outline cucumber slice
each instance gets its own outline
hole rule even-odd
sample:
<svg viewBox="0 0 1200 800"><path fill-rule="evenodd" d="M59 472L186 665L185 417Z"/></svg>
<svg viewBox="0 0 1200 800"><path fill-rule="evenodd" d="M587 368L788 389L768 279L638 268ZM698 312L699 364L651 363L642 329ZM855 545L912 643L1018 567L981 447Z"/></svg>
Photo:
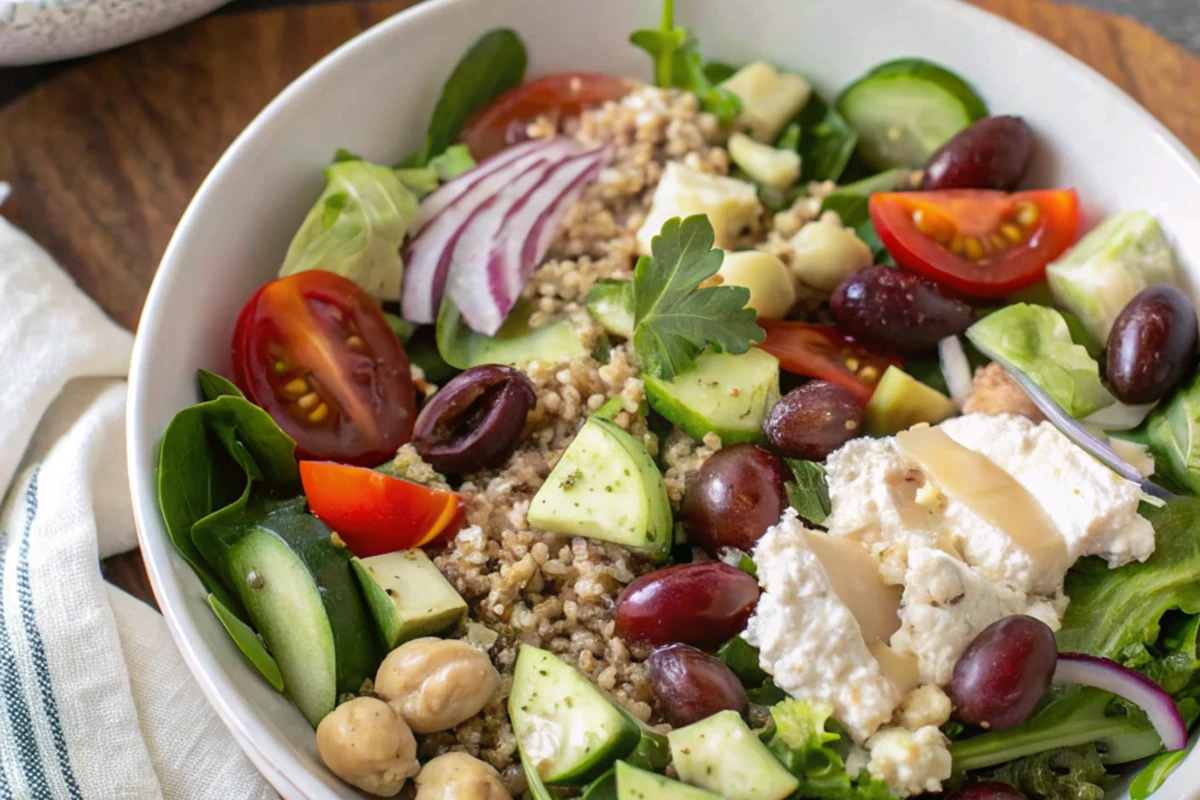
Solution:
<svg viewBox="0 0 1200 800"><path fill-rule="evenodd" d="M761 425L780 398L778 359L763 350L752 348L744 354L706 353L697 358L695 368L667 382L647 374L643 376L647 397L652 408L697 441L714 431L725 446L739 442L757 442L765 440Z"/></svg>
<svg viewBox="0 0 1200 800"><path fill-rule="evenodd" d="M285 686L277 663L267 650L254 630L223 604L216 595L209 593L208 598L209 604L217 618L243 654L268 682L278 691L283 692Z"/></svg>
<svg viewBox="0 0 1200 800"><path fill-rule="evenodd" d="M549 652L523 644L517 657L509 703L509 715L527 770L534 770L546 784L581 785L604 773L616 759L624 757L636 747L643 733L635 720L581 673Z"/></svg>
<svg viewBox="0 0 1200 800"><path fill-rule="evenodd" d="M721 796L701 788L684 784L666 777L634 767L622 761L618 761L615 768L616 795L618 800L721 800Z"/></svg>
<svg viewBox="0 0 1200 800"><path fill-rule="evenodd" d="M879 169L896 167L921 168L938 148L966 126L988 115L987 106L972 87L957 75L934 63L920 59L906 58L882 64L844 90L837 102L837 109L859 135L858 153L870 164Z"/></svg>
<svg viewBox="0 0 1200 800"><path fill-rule="evenodd" d="M420 548L390 553L364 559L352 558L351 564L363 592L364 597L387 651L415 638L439 634L451 627L468 611L466 603L424 552Z"/></svg>
<svg viewBox="0 0 1200 800"><path fill-rule="evenodd" d="M680 780L707 790L729 800L785 800L800 787L800 781L781 764L735 711L724 711L668 734L675 768Z"/></svg>

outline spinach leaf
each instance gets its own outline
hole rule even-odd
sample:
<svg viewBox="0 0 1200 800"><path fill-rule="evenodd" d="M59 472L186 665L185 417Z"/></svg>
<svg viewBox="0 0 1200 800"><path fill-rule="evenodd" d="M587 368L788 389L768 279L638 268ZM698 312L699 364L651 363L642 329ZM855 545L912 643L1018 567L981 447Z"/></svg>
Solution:
<svg viewBox="0 0 1200 800"><path fill-rule="evenodd" d="M582 789L581 800L618 800L618 791L615 768L610 768Z"/></svg>
<svg viewBox="0 0 1200 800"><path fill-rule="evenodd" d="M802 168L801 181L838 181L849 163L858 141L858 135L831 105L814 92L796 119L800 129L800 141L796 149L800 155Z"/></svg>
<svg viewBox="0 0 1200 800"><path fill-rule="evenodd" d="M639 721L639 725L642 735L634 750L623 759L631 765L643 769L653 771L663 771L671 761L671 754L668 738Z"/></svg>
<svg viewBox="0 0 1200 800"><path fill-rule="evenodd" d="M714 231L705 215L695 215L683 220L675 217L664 224L661 234L651 239L652 256L641 256L636 265L633 282L634 312L633 342L635 350L647 372L666 381L694 367L695 357L709 347L719 352L741 354L765 338L765 332L756 324L754 311L745 307L750 295L745 287L719 286L699 288L700 284L717 272L723 257L722 251L713 249Z"/></svg>
<svg viewBox="0 0 1200 800"><path fill-rule="evenodd" d="M803 519L813 525L823 525L831 510L831 502L828 491L825 471L822 465L814 462L794 459L785 459L794 479L794 483L787 483L787 488L790 504Z"/></svg>
<svg viewBox="0 0 1200 800"><path fill-rule="evenodd" d="M1200 372L1190 382L1180 389L1166 402L1150 413L1145 426L1151 454L1154 458L1156 470L1155 480L1165 479L1174 487L1178 487L1192 494L1200 494Z"/></svg>
<svg viewBox="0 0 1200 800"><path fill-rule="evenodd" d="M664 0L661 28L637 30L630 37L631 43L649 53L653 60L656 85L666 88L678 88L697 95L704 110L715 115L724 126L732 121L741 111L741 100L731 91L721 86L713 78L732 74L732 68L722 64L705 65L698 51L698 42L687 29L674 24L674 0Z"/></svg>
<svg viewBox="0 0 1200 800"><path fill-rule="evenodd" d="M239 388L226 378L217 374L201 369L198 372L198 382L202 397L206 400L212 400L225 395L244 398L244 395Z"/></svg>
<svg viewBox="0 0 1200 800"><path fill-rule="evenodd" d="M404 166L424 166L436 155L443 153L455 140L468 121L502 94L520 84L524 77L527 64L527 55L523 43L516 33L509 29L498 29L485 34L475 42L458 63L444 87L430 123L424 147L416 163Z"/></svg>
<svg viewBox="0 0 1200 800"><path fill-rule="evenodd" d="M761 669L759 651L740 636L736 636L720 647L716 653L717 657L747 686L753 687L762 685L768 678L767 674Z"/></svg>
<svg viewBox="0 0 1200 800"><path fill-rule="evenodd" d="M278 691L284 692L284 682L277 663L267 650L255 631L219 600L215 594L208 594L208 603L229 635L241 651L265 679Z"/></svg>

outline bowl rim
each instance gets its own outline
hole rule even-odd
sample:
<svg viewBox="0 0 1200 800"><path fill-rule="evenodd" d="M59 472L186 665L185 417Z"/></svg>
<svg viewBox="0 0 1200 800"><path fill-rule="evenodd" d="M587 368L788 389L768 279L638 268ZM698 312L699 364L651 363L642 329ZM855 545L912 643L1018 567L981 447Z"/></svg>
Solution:
<svg viewBox="0 0 1200 800"><path fill-rule="evenodd" d="M147 437L156 440L162 431L149 431L141 425L152 379L145 365L156 343L147 331L159 329L166 319L162 310L186 231L215 196L215 184L274 117L285 112L293 99L303 94L328 66L417 19L440 14L444 9L488 0L423 0L371 26L322 57L273 98L229 145L202 182L179 220L152 280L138 326L129 373L126 444L136 533L150 583L172 636L186 664L208 700L251 761L282 797L309 800L331 795L288 751L276 747L264 748L260 742L273 742L274 735L223 675L212 653L202 644L195 624L177 609L187 602L180 584L172 572L169 560L171 545L166 535L150 535L150 525L161 525L156 497L142 489L142 476L157 471L156 457L146 461L145 452L157 453L157 447L147 448ZM995 13L960 0L907 0L910 4L943 14L990 26L1032 48L1074 80L1086 81L1103 94L1107 102L1121 105L1170 150L1181 165L1200 182L1200 159L1149 111L1093 67L1043 37ZM1184 760L1172 778L1182 778L1182 768L1200 768L1200 746ZM268 748L282 757L272 757Z"/></svg>

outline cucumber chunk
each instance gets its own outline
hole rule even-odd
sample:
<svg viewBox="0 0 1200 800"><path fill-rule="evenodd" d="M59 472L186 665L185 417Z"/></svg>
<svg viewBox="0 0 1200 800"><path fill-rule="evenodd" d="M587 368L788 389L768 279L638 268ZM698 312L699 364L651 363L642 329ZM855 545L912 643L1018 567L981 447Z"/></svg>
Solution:
<svg viewBox="0 0 1200 800"><path fill-rule="evenodd" d="M632 337L634 321L632 282L626 280L606 279L597 282L589 292L585 299L585 304L589 314L611 334L627 340Z"/></svg>
<svg viewBox="0 0 1200 800"><path fill-rule="evenodd" d="M588 419L531 502L526 518L533 527L562 534L582 536L616 543L658 559L665 558L672 542L673 522L663 477L642 444L614 423L593 415Z"/></svg>
<svg viewBox="0 0 1200 800"><path fill-rule="evenodd" d="M877 67L842 92L836 108L859 135L858 153L870 164L879 169L897 167L922 168L935 151L961 130L989 114L986 105L973 88L957 75L932 62L911 58L888 62Z"/></svg>
<svg viewBox="0 0 1200 800"><path fill-rule="evenodd" d="M553 364L587 355L589 351L583 345L569 320L558 320L533 329L528 325L534 306L524 301L519 301L495 335L490 337L472 330L463 322L457 308L448 301L441 306L436 327L436 341L439 354L447 364L461 370L485 364L497 364L520 366L536 361L545 364Z"/></svg>
<svg viewBox="0 0 1200 800"><path fill-rule="evenodd" d="M439 634L453 626L467 611L466 603L424 552L418 548L379 555L363 559L354 558L351 563L386 649L391 650L412 639Z"/></svg>
<svg viewBox="0 0 1200 800"><path fill-rule="evenodd" d="M763 422L780 397L778 359L762 350L753 348L743 354L707 353L697 357L695 369L679 375L667 382L647 374L643 376L648 400L653 409L696 440L700 440L712 431L720 436L723 445L749 441L758 442L765 439L762 429Z"/></svg>
<svg viewBox="0 0 1200 800"><path fill-rule="evenodd" d="M799 788L801 782L781 764L735 711L724 711L668 734L675 767L681 780L701 787L729 800L784 800Z"/></svg>
<svg viewBox="0 0 1200 800"><path fill-rule="evenodd" d="M549 652L523 644L518 654L508 706L510 718L527 770L534 770L546 784L580 785L604 773L616 759L624 757L636 747L641 737L641 729L632 717L578 671Z"/></svg>
<svg viewBox="0 0 1200 800"><path fill-rule="evenodd" d="M618 760L615 770L617 793L617 800L721 800L720 796L701 788L684 784L661 775L636 768Z"/></svg>

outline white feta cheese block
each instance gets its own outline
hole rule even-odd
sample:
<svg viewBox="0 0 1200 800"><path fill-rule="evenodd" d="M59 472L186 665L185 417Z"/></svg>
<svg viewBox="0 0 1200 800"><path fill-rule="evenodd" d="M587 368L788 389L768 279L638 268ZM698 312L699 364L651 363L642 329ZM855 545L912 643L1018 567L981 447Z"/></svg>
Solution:
<svg viewBox="0 0 1200 800"><path fill-rule="evenodd" d="M1024 594L990 581L949 553L934 548L916 547L908 552L909 565L901 609L901 628L892 636L891 645L899 652L917 657L921 683L947 686L959 657L979 632L995 621L1014 614L1027 614L1037 617L1054 629L1060 627L1059 615L1050 603L1042 601L1029 602Z"/></svg>
<svg viewBox="0 0 1200 800"><path fill-rule="evenodd" d="M770 528L755 548L754 557L763 593L743 637L760 650L760 664L782 690L799 699L817 699L831 704L835 717L859 744L889 720L905 694L884 673L868 647L855 616L836 593L821 562L806 540L804 527L790 508L778 524Z"/></svg>
<svg viewBox="0 0 1200 800"><path fill-rule="evenodd" d="M737 95L742 106L738 119L739 124L747 128L758 141L770 143L775 141L786 126L807 103L812 93L811 85L802 77L792 73L780 72L769 63L760 61L745 65L721 85Z"/></svg>
<svg viewBox="0 0 1200 800"><path fill-rule="evenodd" d="M651 254L651 240L660 233L665 222L674 217L684 218L697 214L706 215L714 230L716 248L733 249L741 232L752 223L758 212L759 204L755 187L750 183L723 176L704 173L692 169L679 162L672 161L668 163L654 194L650 210L636 237L640 254Z"/></svg>
<svg viewBox="0 0 1200 800"><path fill-rule="evenodd" d="M885 781L893 792L902 796L909 796L942 791L942 782L950 778L952 770L952 758L945 738L937 727L927 726L914 731L898 728L890 728L879 732L868 741L870 757L866 768L873 778Z"/></svg>

